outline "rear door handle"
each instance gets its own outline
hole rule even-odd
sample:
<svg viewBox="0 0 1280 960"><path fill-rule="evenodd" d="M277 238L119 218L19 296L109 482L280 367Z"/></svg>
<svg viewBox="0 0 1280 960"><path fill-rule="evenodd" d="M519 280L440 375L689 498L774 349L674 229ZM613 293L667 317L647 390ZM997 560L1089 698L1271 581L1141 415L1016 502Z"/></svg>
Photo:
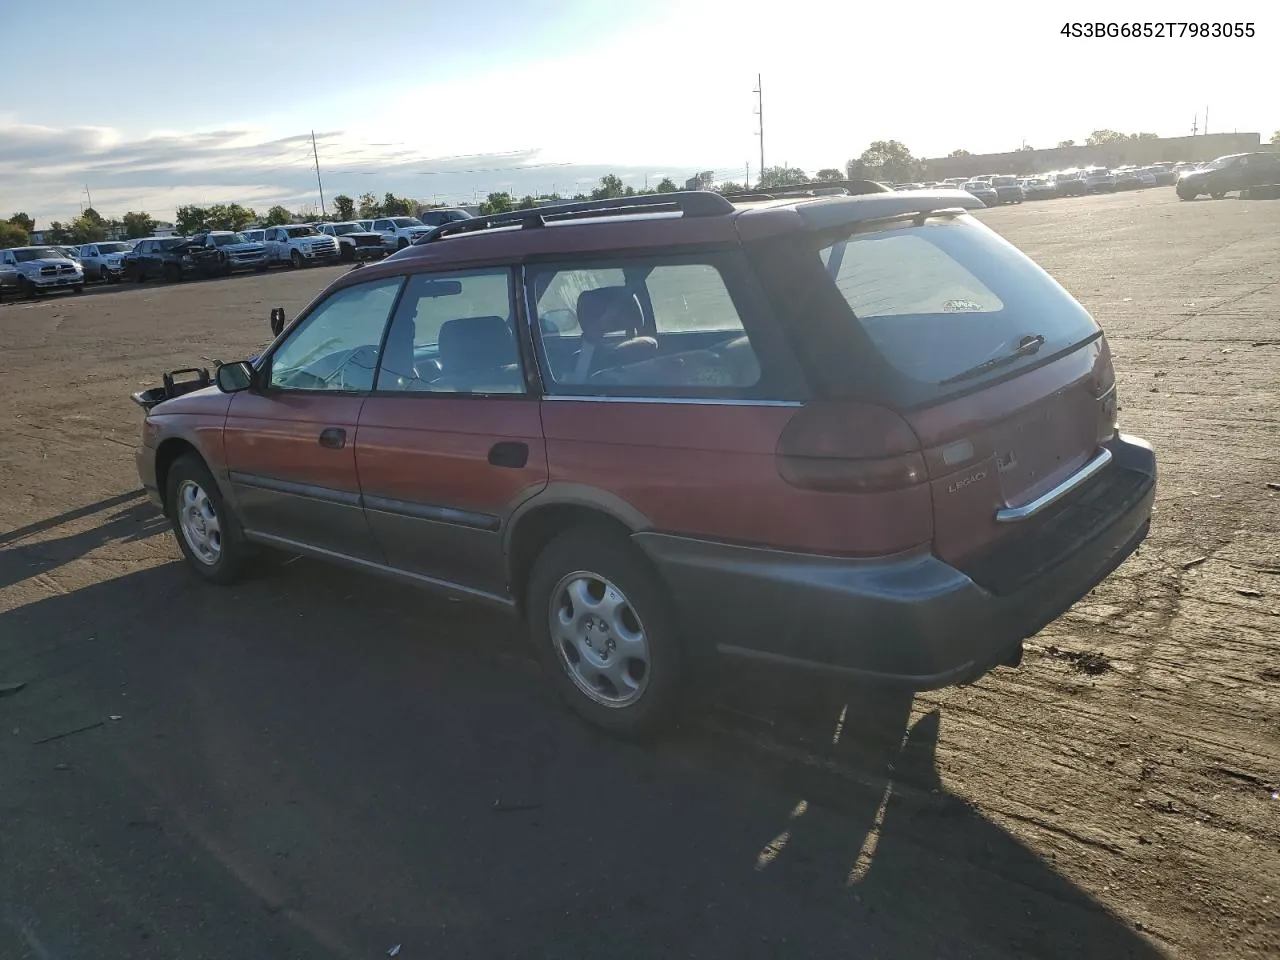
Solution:
<svg viewBox="0 0 1280 960"><path fill-rule="evenodd" d="M340 449L345 446L346 438L346 430L339 428L326 428L320 434L318 440L319 444L323 447L331 449Z"/></svg>
<svg viewBox="0 0 1280 960"><path fill-rule="evenodd" d="M529 456L529 450L528 445L522 442L499 442L492 446L488 455L489 464L502 467L519 468L526 466Z"/></svg>

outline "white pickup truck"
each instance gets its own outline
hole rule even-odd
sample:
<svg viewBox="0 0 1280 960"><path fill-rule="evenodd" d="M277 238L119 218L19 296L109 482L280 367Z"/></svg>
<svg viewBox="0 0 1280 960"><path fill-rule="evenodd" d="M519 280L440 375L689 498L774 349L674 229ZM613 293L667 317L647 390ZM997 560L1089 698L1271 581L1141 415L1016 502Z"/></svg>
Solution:
<svg viewBox="0 0 1280 960"><path fill-rule="evenodd" d="M310 225L288 225L267 228L265 234L268 263L288 263L295 268L322 263L338 262L341 255L338 242L334 237L326 236Z"/></svg>
<svg viewBox="0 0 1280 960"><path fill-rule="evenodd" d="M383 247L391 253L411 245L415 239L428 233L432 230L415 217L398 216L374 219L371 231L381 234Z"/></svg>

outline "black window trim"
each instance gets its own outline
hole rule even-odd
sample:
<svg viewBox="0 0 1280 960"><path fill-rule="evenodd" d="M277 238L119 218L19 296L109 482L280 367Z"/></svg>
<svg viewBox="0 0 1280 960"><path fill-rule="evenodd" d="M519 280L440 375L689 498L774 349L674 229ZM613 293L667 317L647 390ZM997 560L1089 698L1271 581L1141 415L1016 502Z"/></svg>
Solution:
<svg viewBox="0 0 1280 960"><path fill-rule="evenodd" d="M734 244L690 244L677 246L632 248L565 254L542 254L525 258L522 272L526 313L526 334L532 346L544 400L627 401L655 403L797 404L811 396L802 371L742 248ZM535 329L536 305L534 300L533 275L548 268L566 270L614 269L641 260L651 267L687 265L711 266L720 276L754 352L760 368L760 378L750 387L653 387L558 384L549 376L546 356L539 331Z"/></svg>
<svg viewBox="0 0 1280 960"><path fill-rule="evenodd" d="M451 264L432 265L425 269L408 270L400 275L404 281L380 343L378 362L373 381L375 388L366 395L380 398L455 399L536 400L541 399L541 382L536 376L530 377L530 371L538 368L531 364L526 343L526 324L522 300L517 291L523 287L523 275L519 265L508 260L487 263ZM508 301L522 377L525 387L523 393L382 390L376 389L381 372L386 342L399 313L408 284L417 276L444 278L450 275L483 273L487 271L504 271L508 278Z"/></svg>

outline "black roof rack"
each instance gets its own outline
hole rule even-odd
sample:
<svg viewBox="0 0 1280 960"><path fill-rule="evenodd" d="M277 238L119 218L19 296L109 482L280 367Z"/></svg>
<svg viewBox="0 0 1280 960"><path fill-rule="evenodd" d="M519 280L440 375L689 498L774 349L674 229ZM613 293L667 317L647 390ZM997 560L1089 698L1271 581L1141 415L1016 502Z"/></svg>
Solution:
<svg viewBox="0 0 1280 960"><path fill-rule="evenodd" d="M870 180L832 180L828 181L814 181L753 190L748 190L726 195L727 200L753 201L801 197L814 197L828 195L862 195L891 191L881 184Z"/></svg>
<svg viewBox="0 0 1280 960"><path fill-rule="evenodd" d="M414 241L414 245L428 243L453 235L503 227L539 228L555 221L629 215L639 212L680 212L686 217L702 217L719 216L735 212L732 203L718 193L707 191L681 191L664 194L653 194L585 201L569 201L445 223Z"/></svg>

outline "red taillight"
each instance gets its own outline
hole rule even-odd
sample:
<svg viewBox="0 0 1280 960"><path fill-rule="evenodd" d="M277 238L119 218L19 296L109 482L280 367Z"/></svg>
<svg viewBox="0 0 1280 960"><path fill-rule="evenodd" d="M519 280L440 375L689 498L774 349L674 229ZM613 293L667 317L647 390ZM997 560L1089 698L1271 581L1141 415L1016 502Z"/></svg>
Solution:
<svg viewBox="0 0 1280 960"><path fill-rule="evenodd" d="M819 402L807 405L786 425L779 439L776 452L779 473L788 483L801 488L834 492L874 492L906 488L925 482L927 475L924 459L913 431L899 415L885 408L867 404Z"/></svg>

